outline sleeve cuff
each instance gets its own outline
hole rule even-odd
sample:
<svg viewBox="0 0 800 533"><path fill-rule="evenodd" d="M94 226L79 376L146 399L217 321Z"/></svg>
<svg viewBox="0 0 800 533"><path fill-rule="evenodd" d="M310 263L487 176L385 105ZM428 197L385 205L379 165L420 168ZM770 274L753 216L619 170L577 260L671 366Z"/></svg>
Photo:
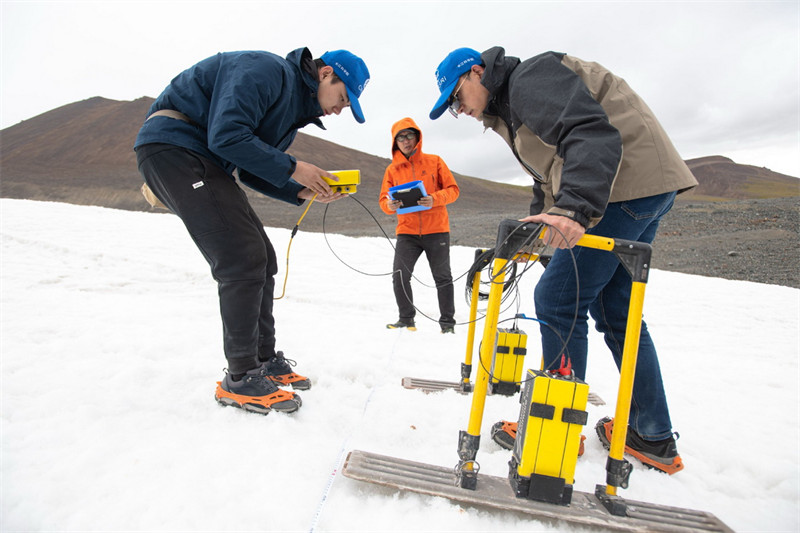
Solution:
<svg viewBox="0 0 800 533"><path fill-rule="evenodd" d="M572 210L565 209L553 206L547 212L547 214L567 217L577 222L586 228L589 223L589 218L579 212Z"/></svg>

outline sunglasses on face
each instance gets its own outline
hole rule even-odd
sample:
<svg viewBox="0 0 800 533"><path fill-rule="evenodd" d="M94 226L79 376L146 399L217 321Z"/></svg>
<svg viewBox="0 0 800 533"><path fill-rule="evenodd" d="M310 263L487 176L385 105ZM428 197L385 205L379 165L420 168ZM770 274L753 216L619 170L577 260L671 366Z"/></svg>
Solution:
<svg viewBox="0 0 800 533"><path fill-rule="evenodd" d="M456 118L458 118L459 112L461 105L460 101L458 99L458 93L469 75L467 77L463 78L454 91L451 96L450 100L450 104L447 110Z"/></svg>
<svg viewBox="0 0 800 533"><path fill-rule="evenodd" d="M398 143L407 140L413 140L417 137L416 133L412 132L410 132L403 134L404 133L399 134L396 136L396 140Z"/></svg>

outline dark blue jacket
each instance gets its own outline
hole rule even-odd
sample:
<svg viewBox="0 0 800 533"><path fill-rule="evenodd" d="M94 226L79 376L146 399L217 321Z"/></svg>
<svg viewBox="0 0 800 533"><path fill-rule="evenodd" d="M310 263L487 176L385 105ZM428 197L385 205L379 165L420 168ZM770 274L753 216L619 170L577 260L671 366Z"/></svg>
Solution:
<svg viewBox="0 0 800 533"><path fill-rule="evenodd" d="M253 51L219 53L198 63L174 78L149 109L148 116L157 110L170 109L184 113L194 124L163 116L156 116L144 123L136 139L135 148L148 143L165 143L187 148L217 163L230 174L237 168L241 182L262 193L298 205L297 194L303 187L291 178L296 166L295 158L285 153L301 127L313 123L324 129L319 118L323 114L316 97L318 83L311 53L306 47L292 51L285 59L269 52Z"/></svg>

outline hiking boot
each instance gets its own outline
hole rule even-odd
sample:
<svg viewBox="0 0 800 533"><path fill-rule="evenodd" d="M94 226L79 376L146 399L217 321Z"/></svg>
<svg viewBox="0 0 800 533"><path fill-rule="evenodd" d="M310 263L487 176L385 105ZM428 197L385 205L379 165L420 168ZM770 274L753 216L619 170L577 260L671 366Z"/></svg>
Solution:
<svg viewBox="0 0 800 533"><path fill-rule="evenodd" d="M518 423L514 422L502 421L502 420L492 425L491 437L495 442L503 448L510 450L513 450L517 432Z"/></svg>
<svg viewBox="0 0 800 533"><path fill-rule="evenodd" d="M443 334L447 334L449 333L454 334L455 332L454 326L444 325L446 326L441 326L441 333Z"/></svg>
<svg viewBox="0 0 800 533"><path fill-rule="evenodd" d="M415 324L413 320L409 321L400 319L398 322L391 324L387 324L386 327L388 329L400 329L405 328L411 331L416 331Z"/></svg>
<svg viewBox="0 0 800 533"><path fill-rule="evenodd" d="M282 351L278 351L275 356L268 359L261 367L265 376L275 382L280 386L286 386L291 385L293 389L302 390L309 390L311 387L311 382L307 377L294 373L291 367L296 365L295 361L290 359L286 359Z"/></svg>
<svg viewBox="0 0 800 533"><path fill-rule="evenodd" d="M518 427L518 422L499 421L492 426L491 437L497 444L506 449L513 450ZM578 457L581 457L584 453L584 442L586 438L584 435L581 435Z"/></svg>
<svg viewBox="0 0 800 533"><path fill-rule="evenodd" d="M238 381L233 380L231 374L227 373L222 381L217 383L215 394L216 401L225 406L231 406L266 415L272 410L290 413L298 410L302 403L300 397L291 392L283 391L270 379L265 376L261 366L248 372Z"/></svg>
<svg viewBox="0 0 800 533"><path fill-rule="evenodd" d="M685 468L677 451L676 441L679 436L678 432L665 439L654 441L645 440L629 426L627 433L625 452L634 457L648 467L659 470L671 475L676 473ZM606 417L597 422L595 428L600 441L606 449L610 449L613 426L613 418Z"/></svg>

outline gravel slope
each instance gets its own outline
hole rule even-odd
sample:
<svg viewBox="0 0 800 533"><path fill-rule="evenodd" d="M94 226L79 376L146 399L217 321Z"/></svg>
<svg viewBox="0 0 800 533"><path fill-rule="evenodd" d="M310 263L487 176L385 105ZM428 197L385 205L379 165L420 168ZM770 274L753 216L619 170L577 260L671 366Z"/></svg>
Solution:
<svg viewBox="0 0 800 533"><path fill-rule="evenodd" d="M679 201L662 221L654 246L653 268L735 280L744 280L800 288L800 202L795 198L743 200L716 203Z"/></svg>

